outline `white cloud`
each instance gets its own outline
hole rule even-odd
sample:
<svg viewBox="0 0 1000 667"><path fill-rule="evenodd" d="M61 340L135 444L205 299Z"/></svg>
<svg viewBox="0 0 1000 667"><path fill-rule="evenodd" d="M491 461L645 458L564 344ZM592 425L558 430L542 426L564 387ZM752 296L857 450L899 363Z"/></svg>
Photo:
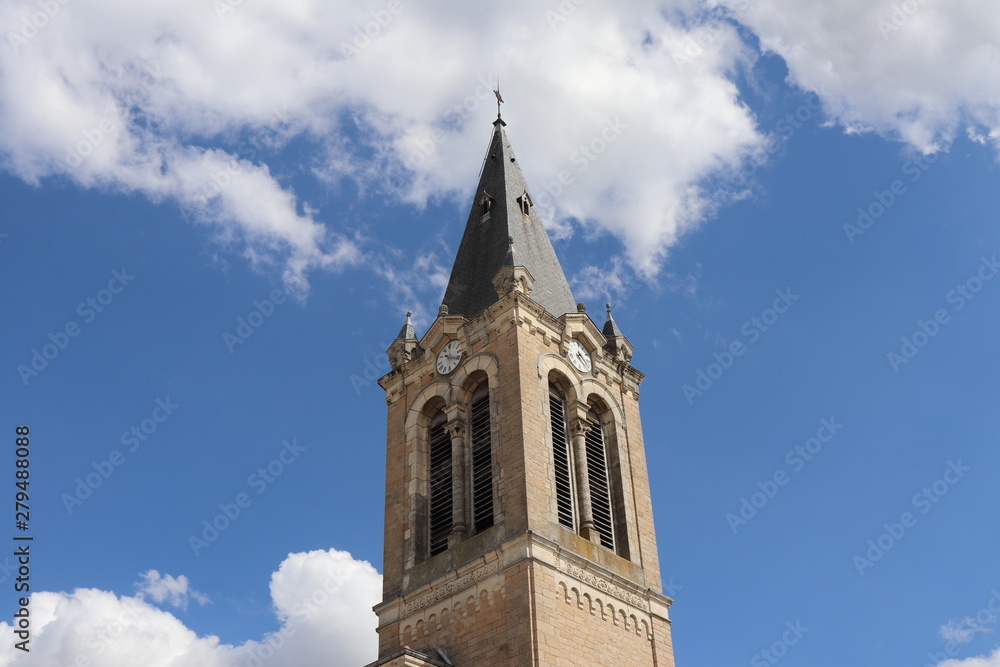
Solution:
<svg viewBox="0 0 1000 667"><path fill-rule="evenodd" d="M875 131L904 141L927 153L946 148L960 132L1000 146L1000 4L975 0L903 0L873 3L868 0L843 0L832 3L816 3L809 0L711 0L732 9L735 16L758 35L763 49L775 52L787 61L790 81L819 95L831 117L852 131Z"/></svg>
<svg viewBox="0 0 1000 667"><path fill-rule="evenodd" d="M265 664L271 667L297 667L314 664L353 667L375 660L377 648L376 617L370 608L381 598L381 577L369 563L355 560L346 552L332 550L290 554L271 577L271 595L281 628L274 634L236 646L221 643L216 636L200 637L175 616L152 605L147 599L174 604L201 596L190 589L186 577L161 576L154 570L146 573L138 595L129 597L94 589L78 589L71 593L39 592L31 596L32 637L29 654L15 649L10 641L0 646L0 665L18 667L86 664L92 667L119 667L123 665L143 665L149 667L246 667ZM0 633L13 637L10 624L0 622Z"/></svg>
<svg viewBox="0 0 1000 667"><path fill-rule="evenodd" d="M972 619L962 619L960 620L950 620L947 624L940 626L939 633L943 639L959 643L967 643L973 639L976 633L976 629L965 622Z"/></svg>
<svg viewBox="0 0 1000 667"><path fill-rule="evenodd" d="M938 663L935 667L1000 667L1000 647L990 655L973 657L962 660L956 659L951 659Z"/></svg>
<svg viewBox="0 0 1000 667"><path fill-rule="evenodd" d="M953 641L957 643L966 643L974 639L977 633L985 633L993 631L990 626L996 619L995 615L990 614L988 609L984 609L985 614L976 618L966 617L959 619L950 619L946 624L941 626L939 630L940 635L943 639Z"/></svg>
<svg viewBox="0 0 1000 667"><path fill-rule="evenodd" d="M572 289L575 298L589 304L593 319L598 322L602 321L597 307L599 301L602 311L606 302L620 303L627 300L632 288L631 282L634 278L618 257L614 257L608 265L604 268L592 265L588 265L582 268L572 279Z"/></svg>
<svg viewBox="0 0 1000 667"><path fill-rule="evenodd" d="M354 179L372 196L385 193L419 205L438 195L467 197L487 143L496 74L503 75L509 130L537 196L556 213L554 225L572 216L588 230L610 232L622 241L631 266L645 276L655 275L671 243L713 212L718 196L701 185L712 173L733 168L760 149L763 140L728 74L750 55L732 26L709 16L679 27L681 10L692 11L692 2L552 3L550 7L520 0L488 8L435 3L295 0L279 3L201 2L197 0L96 0L85 5L56 3L55 15L37 21L38 0L15 0L0 7L0 25L13 26L0 53L0 160L6 169L35 184L55 175L79 184L174 202L257 265L281 267L287 283L305 288L309 271L358 264L365 254L338 225L337 212L316 212L292 189L292 180L312 175L323 180ZM292 163L283 148L294 138L305 138Z"/></svg>
<svg viewBox="0 0 1000 667"><path fill-rule="evenodd" d="M365 264L388 285L387 298L398 312L401 324L403 313L409 310L413 311L413 324L419 329L427 328L437 315L437 308L445 291L450 274L450 263L446 266L436 252L419 253L411 259L400 251L393 252L390 248L388 256L381 252L370 252Z"/></svg>
<svg viewBox="0 0 1000 667"><path fill-rule="evenodd" d="M189 601L193 600L203 606L210 601L207 596L191 588L187 576L181 575L176 578L169 574L162 576L157 570L153 569L141 574L142 581L135 584L137 591L137 596L144 599L150 599L159 604L167 601L173 607L187 610Z"/></svg>

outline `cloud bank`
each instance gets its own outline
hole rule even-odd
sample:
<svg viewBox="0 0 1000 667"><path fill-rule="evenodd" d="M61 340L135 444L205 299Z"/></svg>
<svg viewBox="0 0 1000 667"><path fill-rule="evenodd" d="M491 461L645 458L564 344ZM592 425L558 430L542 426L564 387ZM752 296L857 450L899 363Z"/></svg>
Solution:
<svg viewBox="0 0 1000 667"><path fill-rule="evenodd" d="M497 77L502 78L509 132L554 234L614 235L627 270L648 277L659 275L671 246L741 192L725 192L726 175L763 156L767 141L734 82L759 55L756 45L785 59L791 82L820 96L825 117L850 132L877 132L927 152L944 150L960 133L1000 149L1000 5L973 0L908 0L884 5L852 0L820 5L804 0L636 0L611 4L573 0L539 3L517 0L490 8L408 0L290 0L280 3L183 0L96 0L82 5L65 0L13 0L0 6L0 24L6 31L0 54L0 166L29 183L63 178L81 187L141 195L180 207L188 220L208 225L214 238L262 269L280 271L289 286L305 290L311 270L373 265L373 251L335 206L323 211L297 193L319 185L422 206L435 197L468 197L487 140Z"/></svg>
<svg viewBox="0 0 1000 667"><path fill-rule="evenodd" d="M926 153L944 150L960 133L1000 150L1000 5L972 0L902 0L875 4L866 0L843 0L833 3L816 3L805 0L722 0L719 4L726 7L759 38L762 49L776 53L786 61L791 82L819 95L830 117L851 132L876 132L905 142Z"/></svg>
<svg viewBox="0 0 1000 667"><path fill-rule="evenodd" d="M271 635L236 646L221 643L216 636L200 637L175 616L153 604L165 602L176 608L184 608L190 598L204 604L208 599L190 588L186 576L159 575L155 570L145 573L135 596L122 596L96 589L78 589L72 592L38 592L31 597L32 637L29 654L15 649L9 641L0 648L0 665L15 667L51 667L55 665L87 665L91 667L115 667L137 665L156 667L294 667L316 664L357 667L375 659L377 650L376 617L370 608L381 598L381 577L368 562L354 560L347 552L332 550L290 554L271 577L271 596L281 628ZM12 637L11 625L0 622L0 633Z"/></svg>
<svg viewBox="0 0 1000 667"><path fill-rule="evenodd" d="M152 0L140 4L105 0L80 5L66 1L15 0L0 7L0 25L7 28L0 58L0 164L31 184L58 177L82 187L141 195L180 206L188 219L210 225L216 238L238 250L257 266L280 266L287 283L304 287L309 271L360 264L365 254L334 212L318 211L295 193L301 178L356 184L365 196L387 196L421 206L433 197L468 193L488 138L495 81L502 74L512 135L554 226L572 217L588 230L610 232L622 240L631 265L652 276L670 245L713 210L713 195L698 184L717 170L737 167L763 140L727 73L749 55L732 25L712 18L681 28L678 11L689 3L632 2L612 6L570 1L540 5L522 0L488 11L441 2L291 0L279 4L236 1Z"/></svg>
<svg viewBox="0 0 1000 667"><path fill-rule="evenodd" d="M997 648L991 655L974 657L961 660L956 659L948 660L940 663L935 667L1000 667L1000 648Z"/></svg>

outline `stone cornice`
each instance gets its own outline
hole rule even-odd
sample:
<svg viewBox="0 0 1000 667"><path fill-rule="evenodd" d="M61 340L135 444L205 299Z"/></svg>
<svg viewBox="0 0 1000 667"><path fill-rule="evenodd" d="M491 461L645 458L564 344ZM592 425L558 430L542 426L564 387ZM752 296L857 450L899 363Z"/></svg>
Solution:
<svg viewBox="0 0 1000 667"><path fill-rule="evenodd" d="M561 557L557 562L557 569L581 582L586 583L605 593L645 611L650 611L650 606L647 600L641 595L630 591L617 585L610 579L581 568L570 559Z"/></svg>
<svg viewBox="0 0 1000 667"><path fill-rule="evenodd" d="M497 572L502 568L499 559L483 564L458 578L435 586L432 584L431 589L416 596L407 596L402 605L400 612L404 617L414 612L425 608L466 589L478 582Z"/></svg>
<svg viewBox="0 0 1000 667"><path fill-rule="evenodd" d="M534 547L532 557L536 560L544 562L558 571L572 578L592 586L621 601L657 616L667 619L667 610L672 603L671 599L651 589L642 586L564 548L555 542L536 534L529 534Z"/></svg>
<svg viewBox="0 0 1000 667"><path fill-rule="evenodd" d="M379 617L379 627L395 622L460 593L515 564L527 559L550 567L564 577L578 581L642 612L668 620L667 611L672 602L670 598L614 573L574 553L568 551L554 541L532 532L525 532L484 555L457 567L430 582L376 605L373 609Z"/></svg>

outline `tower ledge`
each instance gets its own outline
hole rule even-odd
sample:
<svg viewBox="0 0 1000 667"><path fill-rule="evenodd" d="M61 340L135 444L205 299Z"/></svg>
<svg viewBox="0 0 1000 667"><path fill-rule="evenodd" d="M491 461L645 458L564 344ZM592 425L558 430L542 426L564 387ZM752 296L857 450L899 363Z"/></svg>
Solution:
<svg viewBox="0 0 1000 667"><path fill-rule="evenodd" d="M588 605L601 604L629 612L625 616L649 621L647 628L652 627L652 617L669 623L668 610L674 600L658 592L635 583L643 577L638 566L628 576L615 571L623 565L632 565L620 558L613 569L580 556L554 541L531 531L527 531L492 550L458 566L428 583L415 587L377 605L373 609L379 617L379 630L400 623L405 635L407 626L416 632L417 623L447 625L449 616L460 616L468 620L477 607L494 606L505 593L504 571L524 561L543 566L555 575L557 589L548 593L562 595L565 602L576 602L581 608L585 599Z"/></svg>

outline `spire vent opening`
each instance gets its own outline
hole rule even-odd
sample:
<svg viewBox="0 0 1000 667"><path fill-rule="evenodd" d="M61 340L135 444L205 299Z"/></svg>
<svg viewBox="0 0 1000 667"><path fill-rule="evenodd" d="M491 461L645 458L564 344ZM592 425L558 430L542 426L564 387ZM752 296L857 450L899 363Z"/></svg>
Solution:
<svg viewBox="0 0 1000 667"><path fill-rule="evenodd" d="M532 206L532 202L530 197L526 191L521 196L516 199L516 201L523 215L528 216L530 215L530 207Z"/></svg>

